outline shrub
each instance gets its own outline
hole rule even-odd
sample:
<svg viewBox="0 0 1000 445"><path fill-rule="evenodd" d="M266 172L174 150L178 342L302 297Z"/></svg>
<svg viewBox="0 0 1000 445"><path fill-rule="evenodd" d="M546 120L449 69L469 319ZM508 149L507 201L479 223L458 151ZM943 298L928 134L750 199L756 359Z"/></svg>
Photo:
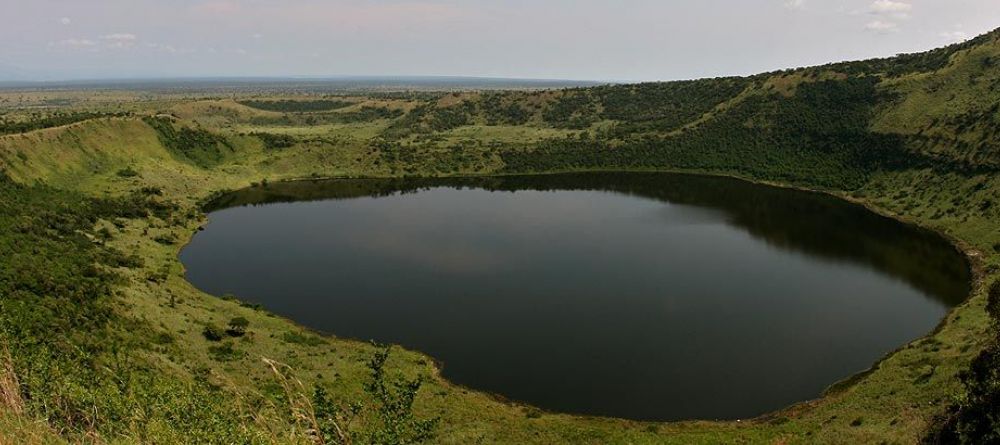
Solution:
<svg viewBox="0 0 1000 445"><path fill-rule="evenodd" d="M176 242L176 238L171 234L166 234L162 235L154 236L154 241L160 244L165 245L174 245Z"/></svg>
<svg viewBox="0 0 1000 445"><path fill-rule="evenodd" d="M229 336L238 337L242 336L246 334L246 330L249 325L249 321L243 317L235 317L229 321L226 332Z"/></svg>
<svg viewBox="0 0 1000 445"><path fill-rule="evenodd" d="M283 333L282 340L288 343L310 346L318 346L323 344L324 340L317 336L304 334L293 331Z"/></svg>
<svg viewBox="0 0 1000 445"><path fill-rule="evenodd" d="M117 176L124 178L130 178L134 177L139 176L138 172L130 167L125 168L117 171Z"/></svg>
<svg viewBox="0 0 1000 445"><path fill-rule="evenodd" d="M228 341L220 345L209 347L209 353L214 360L224 362L237 360L241 358L245 355L244 352L235 348L232 342Z"/></svg>
<svg viewBox="0 0 1000 445"><path fill-rule="evenodd" d="M272 150L278 150L293 147L297 142L295 138L289 135L283 134L278 134L266 133L260 132L262 133L252 133L252 135L258 138L267 149Z"/></svg>
<svg viewBox="0 0 1000 445"><path fill-rule="evenodd" d="M224 332L216 326L212 325L206 325L202 331L202 335L209 341L215 342L222 341L224 337Z"/></svg>
<svg viewBox="0 0 1000 445"><path fill-rule="evenodd" d="M364 386L365 393L371 399L371 403L354 402L346 405L334 401L323 387L317 385L308 406L312 411L308 426L321 436L321 443L345 444L354 443L367 443L393 445L429 442L434 436L434 430L439 422L439 418L425 419L417 418L413 411L413 403L421 385L421 379L411 380L388 379L385 368L390 352L389 347L380 347L368 363L370 378ZM357 417L365 422L360 431L350 426ZM277 374L284 376L272 362L272 366Z"/></svg>

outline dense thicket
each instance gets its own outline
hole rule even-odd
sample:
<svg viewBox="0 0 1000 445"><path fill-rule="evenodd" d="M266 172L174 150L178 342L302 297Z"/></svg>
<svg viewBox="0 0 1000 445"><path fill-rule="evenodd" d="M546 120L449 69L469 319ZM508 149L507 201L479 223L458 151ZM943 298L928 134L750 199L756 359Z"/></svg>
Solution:
<svg viewBox="0 0 1000 445"><path fill-rule="evenodd" d="M177 127L169 117L147 117L142 120L155 129L163 146L179 157L203 168L209 168L219 164L233 148L226 138L201 128Z"/></svg>
<svg viewBox="0 0 1000 445"><path fill-rule="evenodd" d="M329 111L354 105L354 103L340 100L245 100L237 102L249 107L267 111L282 112L312 112Z"/></svg>
<svg viewBox="0 0 1000 445"><path fill-rule="evenodd" d="M268 126L272 125L281 126L309 126L329 124L346 124L377 121L384 119L393 119L404 115L403 110L385 107L363 106L358 109L349 111L345 110L332 112L288 113L278 116L255 116L248 121L254 125Z"/></svg>
<svg viewBox="0 0 1000 445"><path fill-rule="evenodd" d="M903 140L896 136L875 134L868 127L878 99L877 80L869 76L802 84L791 98L775 93L753 95L702 125L670 135L660 133L632 136L619 140L601 138L570 138L543 142L532 151L508 150L501 154L507 170L513 172L532 172L552 170L665 168L722 171L758 178L776 179L822 187L852 189L862 185L867 176L878 169L904 167L916 162L904 152Z"/></svg>
<svg viewBox="0 0 1000 445"><path fill-rule="evenodd" d="M61 126L101 117L120 116L124 116L125 113L74 112L55 112L55 113L43 115L33 115L26 118L11 118L0 116L0 135L22 133L41 129Z"/></svg>
<svg viewBox="0 0 1000 445"><path fill-rule="evenodd" d="M265 148L272 150L278 150L293 147L298 141L292 136L285 134L280 134L261 132L256 132L252 135L261 140Z"/></svg>

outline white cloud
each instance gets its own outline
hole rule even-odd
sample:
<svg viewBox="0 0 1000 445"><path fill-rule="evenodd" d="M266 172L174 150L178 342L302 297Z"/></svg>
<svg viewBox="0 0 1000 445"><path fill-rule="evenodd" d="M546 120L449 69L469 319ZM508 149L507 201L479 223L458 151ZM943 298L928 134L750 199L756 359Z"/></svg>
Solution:
<svg viewBox="0 0 1000 445"><path fill-rule="evenodd" d="M236 49L235 52L240 55L245 55L249 53L244 49L240 48L242 49Z"/></svg>
<svg viewBox="0 0 1000 445"><path fill-rule="evenodd" d="M69 25L73 22L72 21L69 17L63 17L59 19L59 23L63 25Z"/></svg>
<svg viewBox="0 0 1000 445"><path fill-rule="evenodd" d="M910 14L913 8L911 4L905 1L883 0L876 0L871 4L869 11L872 14L890 17L899 20L906 20L910 18Z"/></svg>
<svg viewBox="0 0 1000 445"><path fill-rule="evenodd" d="M117 41L133 41L137 40L137 36L135 34L127 33L117 33L113 34L105 35L101 37L102 40Z"/></svg>
<svg viewBox="0 0 1000 445"><path fill-rule="evenodd" d="M938 35L948 43L955 43L962 42L968 40L971 36L967 32L959 30L954 30L956 31L944 32Z"/></svg>
<svg viewBox="0 0 1000 445"><path fill-rule="evenodd" d="M789 9L798 10L803 9L805 5L805 0L786 0L784 6Z"/></svg>
<svg viewBox="0 0 1000 445"><path fill-rule="evenodd" d="M257 40L261 39L263 36L263 35L259 33L256 33L252 35L253 38Z"/></svg>
<svg viewBox="0 0 1000 445"><path fill-rule="evenodd" d="M905 13L909 13L912 9L912 5L904 1L882 0L875 0L871 6L871 10L876 13L892 13L896 14Z"/></svg>
<svg viewBox="0 0 1000 445"><path fill-rule="evenodd" d="M97 42L89 39L77 38L71 38L52 43L51 45L55 46L72 47L76 48L93 47L97 46Z"/></svg>
<svg viewBox="0 0 1000 445"><path fill-rule="evenodd" d="M115 33L102 36L101 38L109 48L121 49L130 48L134 46L138 38L135 34L129 33Z"/></svg>
<svg viewBox="0 0 1000 445"><path fill-rule="evenodd" d="M168 44L150 43L145 43L144 46L151 49L160 51L172 54L175 54L183 52L192 52L190 51L182 51L173 46Z"/></svg>
<svg viewBox="0 0 1000 445"><path fill-rule="evenodd" d="M885 34L885 33L898 32L898 25L893 22L879 20L875 20L866 24L865 29L869 31Z"/></svg>

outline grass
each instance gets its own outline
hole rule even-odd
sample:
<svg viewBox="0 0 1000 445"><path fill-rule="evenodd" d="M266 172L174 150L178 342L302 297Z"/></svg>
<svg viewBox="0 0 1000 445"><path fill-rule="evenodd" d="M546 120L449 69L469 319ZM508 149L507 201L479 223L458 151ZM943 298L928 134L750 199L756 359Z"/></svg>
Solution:
<svg viewBox="0 0 1000 445"><path fill-rule="evenodd" d="M401 351L390 367L411 376L424 375L428 380L415 405L420 413L442 415L438 438L441 443L466 443L470 441L537 443L569 442L586 443L712 443L736 440L756 441L863 442L888 439L911 443L927 426L931 415L959 390L955 375L979 348L978 338L988 325L980 294L950 315L949 320L932 338L938 347L927 348L917 341L891 356L859 382L822 400L795 407L767 418L735 423L694 422L667 424L652 424L544 413L455 386L440 378L431 359L413 351ZM186 283L176 253L203 221L199 217L177 224L145 219L132 220L114 231L109 246L136 254L145 260L142 268L125 272L126 279L119 289L126 316L147 321L171 342L157 360L187 369L209 368L234 392L255 391L269 381L271 372L260 359L269 358L287 363L306 386L330 380L342 391L358 388L364 376L363 358L373 350L367 344L310 334L289 321L252 308L201 293ZM237 160L209 172L172 157L156 140L154 131L137 122L103 121L60 131L77 133L73 139L108 139L123 128L133 133L132 141L145 141L145 157L137 158L135 144L127 157L112 149L102 155L108 158L90 180L79 180L69 168L63 176L46 168L15 170L23 180L35 173L50 182L87 191L96 195L118 195L142 185L160 187L168 200L179 202L180 213L197 212L197 201L217 190L242 187L266 177L275 180L310 176L320 164L322 176L377 174L363 168L339 170L337 162L314 163L312 159L345 157L330 146L313 152L281 154L273 159L249 146ZM894 200L868 200L880 208L948 232L961 239L976 239L993 227L989 221L958 214L932 221L927 218L948 205L949 190L938 190L935 196L914 194L922 206L909 206ZM202 336L204 325L222 326L237 316L249 320L247 339L231 340L223 352ZM919 186L931 172L887 175L874 181L865 192L879 197L880 190L928 189ZM35 156L58 156L59 161L32 158L28 166L85 163L91 157L64 151L36 150ZM133 168L141 173L141 179L116 175L120 168ZM164 281L149 281L148 276L166 270ZM364 148L344 147L347 158ZM985 196L1000 186L993 184L980 192ZM981 243L986 248L996 237L983 237ZM157 238L179 240L176 244L158 243ZM864 417L863 425L851 425L853 419ZM16 136L11 145L22 147ZM287 341L303 337L310 341ZM956 194L964 188L954 185Z"/></svg>
<svg viewBox="0 0 1000 445"><path fill-rule="evenodd" d="M800 94L822 94L842 78L823 69L823 75L799 74L729 86L703 106L685 108L693 117L678 131L676 121L661 129L642 123L640 133L623 136L612 131L619 122L581 114L572 101L561 104L563 118L592 124L588 129L572 130L544 124L544 110L573 92L500 93L503 107L515 103L531 113L524 125L483 125L487 117L470 114L461 125L386 141L387 120L325 125L254 125L252 119L279 114L248 108L231 100L109 97L73 107L113 107L111 100L125 100L139 116L168 111L179 117L178 125L203 129L223 139L231 150L218 158L182 157L142 118L99 118L62 127L0 137L0 168L21 185L70 192L75 199L111 199L153 189L158 199L176 206L169 215L121 218L103 216L74 233L106 238L101 247L136 255L131 267L116 268L110 298L115 315L132 330L116 327L113 332L142 344L126 349L131 368L152 370L161 380L106 397L137 408L93 428L61 429L23 412L9 387L20 374L0 373L0 435L40 444L97 438L109 442L213 442L226 441L307 443L311 441L289 408L290 397L275 377L275 363L306 392L320 386L342 401L363 398L369 358L379 350L372 345L311 332L264 309L201 293L186 281L177 253L205 221L199 204L218 193L262 182L315 177L381 177L406 175L511 174L511 159L542 172L594 169L687 171L735 176L768 183L824 190L882 213L941 232L968 253L978 277L969 300L951 312L936 331L891 353L866 373L832 387L826 396L758 418L735 422L650 423L549 413L452 384L441 378L432 358L415 351L395 350L385 369L403 379L424 378L413 409L420 418L439 418L434 443L914 443L924 436L938 414L963 393L958 375L987 343L992 321L986 311L985 285L1000 276L1000 228L998 221L1000 174L920 165L873 169L845 176L838 169L851 168L851 163L808 163L819 155L791 144L782 151L717 151L712 164L682 164L677 159L693 153L664 145L704 128L725 133L733 145L784 122L781 113L753 113L756 120L736 119L753 107L803 107ZM997 47L988 45L955 55L951 65L934 73L909 73L879 82L878 90L895 92L894 100L856 109L859 121L847 122L841 129L907 136L904 148L915 156L930 153L981 166L992 163L988 150L973 157L958 152L942 141L981 137L989 128L945 123L959 109L978 109L997 99L987 83L969 83L970 76L983 79L982 57ZM579 164L540 164L546 144L565 144L577 159L632 146L630 163L603 164L610 157ZM222 330L236 317L247 320L246 334L209 342L203 334L208 325ZM291 147L270 151L250 132L293 134L299 142ZM455 107L485 97L477 92L436 98L437 106ZM931 122L925 115L944 123L931 126L941 136L932 147L915 136ZM27 97L32 104L59 99L48 92ZM422 98L387 101L409 111ZM151 404L152 396L173 393L185 395ZM68 101L87 101L85 94L67 92ZM840 137L842 133L822 132L802 136ZM835 186L846 176L851 187ZM369 103L388 103L380 99L357 99ZM11 221L24 216L11 209ZM464 106L472 114L482 106Z"/></svg>

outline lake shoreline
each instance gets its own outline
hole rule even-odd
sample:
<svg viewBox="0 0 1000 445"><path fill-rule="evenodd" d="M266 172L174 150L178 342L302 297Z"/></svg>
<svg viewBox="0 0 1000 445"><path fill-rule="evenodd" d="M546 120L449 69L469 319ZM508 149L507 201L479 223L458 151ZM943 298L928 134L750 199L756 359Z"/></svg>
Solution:
<svg viewBox="0 0 1000 445"><path fill-rule="evenodd" d="M768 422L783 415L798 412L852 388L901 351L916 343L933 336L948 325L957 310L969 303L970 298L978 292L985 276L981 261L981 254L957 238L942 230L921 224L915 220L888 210L867 199L851 195L847 192L817 189L771 181L757 180L730 174L723 174L685 170L645 169L588 169L584 170L558 171L533 173L514 173L471 175L399 176L343 176L290 178L270 183L274 184L298 182L375 179L385 180L478 179L548 176L594 173L625 174L656 173L700 177L710 177L734 179L745 183L824 195L861 207L874 214L900 223L923 232L931 233L947 242L963 258L970 277L970 291L959 305L950 309L932 331L910 341L887 353L867 368L831 384L826 387L819 397L798 402L764 414L746 419L749 423ZM516 406L532 406L498 393L476 389L446 379L443 374L444 362L436 357L422 353L418 350L413 350L433 361L437 377L448 381L449 385L487 395L498 402ZM740 421L730 420L695 419L670 421L645 421L616 417L555 412L532 408L539 411L572 418L614 420L647 424L682 424L694 422L716 422L731 423ZM266 183L227 192L214 192L199 200L202 209L212 201L228 194L250 189L270 186ZM334 333L310 328L287 317L281 317L295 325L328 337L345 340ZM200 229L196 229L183 243L185 247ZM359 341L348 337L347 341Z"/></svg>

